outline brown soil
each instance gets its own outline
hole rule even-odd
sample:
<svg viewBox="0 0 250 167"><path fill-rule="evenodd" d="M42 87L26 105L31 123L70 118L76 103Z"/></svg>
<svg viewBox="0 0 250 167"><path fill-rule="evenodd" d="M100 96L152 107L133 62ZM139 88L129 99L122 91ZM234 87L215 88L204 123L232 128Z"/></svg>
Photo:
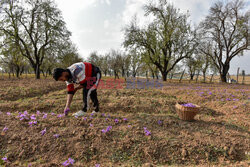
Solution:
<svg viewBox="0 0 250 167"><path fill-rule="evenodd" d="M64 83L57 83L50 79L37 81L32 79L28 80L0 80L0 149L0 166L61 166L69 157L75 160L74 166L94 166L98 164L102 166L216 166L250 166L250 160L249 111L249 86L245 85L203 84L192 84L164 83L164 89L98 89L101 113L92 117L89 110L87 117L76 118L71 115L82 107L82 93L78 91L74 98L69 116L58 118L58 114L62 114L65 103L66 92ZM192 123L179 119L174 106L177 101L186 102L201 105L201 110ZM35 113L38 125L29 126L29 120L19 120L17 112L24 112L26 109L30 116ZM109 126L113 126L110 131L103 133L101 129L105 129ZM145 132L144 127L152 133L148 137ZM8 162L1 161L2 157L7 157ZM46 128L46 133L42 136L40 132ZM44 113L48 113L47 118L43 118ZM55 134L60 134L58 138L54 137ZM37 109L42 113L37 115ZM119 119L117 124L114 120ZM5 127L9 128L4 132ZM52 111L56 115L51 115Z"/></svg>

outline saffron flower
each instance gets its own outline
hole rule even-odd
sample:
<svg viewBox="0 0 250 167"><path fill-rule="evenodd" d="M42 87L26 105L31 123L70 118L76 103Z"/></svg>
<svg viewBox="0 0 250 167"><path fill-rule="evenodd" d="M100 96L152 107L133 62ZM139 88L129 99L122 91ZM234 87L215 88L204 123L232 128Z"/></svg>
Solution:
<svg viewBox="0 0 250 167"><path fill-rule="evenodd" d="M31 127L34 123L35 126L37 123L37 121L33 121L29 122L29 124Z"/></svg>
<svg viewBox="0 0 250 167"><path fill-rule="evenodd" d="M45 129L41 131L41 135L43 136L46 132L46 127Z"/></svg>
<svg viewBox="0 0 250 167"><path fill-rule="evenodd" d="M8 161L7 158L8 157L3 157L2 160L6 162Z"/></svg>
<svg viewBox="0 0 250 167"><path fill-rule="evenodd" d="M74 159L68 158L68 160L67 160L63 163L61 164L65 167L71 165L73 165L75 161Z"/></svg>
<svg viewBox="0 0 250 167"><path fill-rule="evenodd" d="M2 131L5 132L8 130L7 126L6 128L5 126Z"/></svg>
<svg viewBox="0 0 250 167"><path fill-rule="evenodd" d="M60 114L56 117L60 118L63 117L63 116L64 115Z"/></svg>
<svg viewBox="0 0 250 167"><path fill-rule="evenodd" d="M57 138L61 135L58 134L53 135L55 138Z"/></svg>
<svg viewBox="0 0 250 167"><path fill-rule="evenodd" d="M102 129L102 132L105 133L111 130L112 128L112 126L108 126L106 129Z"/></svg>
<svg viewBox="0 0 250 167"><path fill-rule="evenodd" d="M68 107L65 111L64 109L64 115L67 116L70 111L70 109Z"/></svg>
<svg viewBox="0 0 250 167"><path fill-rule="evenodd" d="M158 120L158 124L161 125L162 123L162 121L160 120Z"/></svg>
<svg viewBox="0 0 250 167"><path fill-rule="evenodd" d="M28 113L27 111L24 111L23 115L20 111L18 118L19 116L20 120L27 119L25 120L29 120Z"/></svg>
<svg viewBox="0 0 250 167"><path fill-rule="evenodd" d="M47 114L46 112L43 116L43 119L46 119L47 118Z"/></svg>
<svg viewBox="0 0 250 167"><path fill-rule="evenodd" d="M30 117L30 119L35 120L36 120L36 118L34 114Z"/></svg>
<svg viewBox="0 0 250 167"><path fill-rule="evenodd" d="M147 136L151 135L151 132L147 130L147 127L144 127L144 131Z"/></svg>

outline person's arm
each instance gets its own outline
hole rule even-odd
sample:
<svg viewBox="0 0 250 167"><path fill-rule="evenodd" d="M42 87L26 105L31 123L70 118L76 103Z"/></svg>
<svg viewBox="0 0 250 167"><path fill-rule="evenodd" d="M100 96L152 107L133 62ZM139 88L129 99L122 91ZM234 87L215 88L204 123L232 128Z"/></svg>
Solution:
<svg viewBox="0 0 250 167"><path fill-rule="evenodd" d="M67 99L65 107L64 112L68 110L69 110L70 106L71 103L75 92L74 84L72 83L66 82L67 86L67 91L68 95L67 93Z"/></svg>
<svg viewBox="0 0 250 167"><path fill-rule="evenodd" d="M65 109L64 111L70 108L70 105L72 101L73 97L74 94L68 94L67 96L67 100L66 104Z"/></svg>
<svg viewBox="0 0 250 167"><path fill-rule="evenodd" d="M84 88L85 87L81 84L75 88L74 92L76 92L80 89Z"/></svg>

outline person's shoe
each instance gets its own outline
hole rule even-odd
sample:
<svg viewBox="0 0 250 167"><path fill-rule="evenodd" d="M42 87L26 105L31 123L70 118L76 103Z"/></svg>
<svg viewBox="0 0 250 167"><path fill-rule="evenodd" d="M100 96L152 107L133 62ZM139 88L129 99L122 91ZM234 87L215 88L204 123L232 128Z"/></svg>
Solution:
<svg viewBox="0 0 250 167"><path fill-rule="evenodd" d="M96 115L100 112L96 112L94 109L92 112L92 115Z"/></svg>
<svg viewBox="0 0 250 167"><path fill-rule="evenodd" d="M73 114L73 116L79 117L82 116L83 116L87 113L81 110Z"/></svg>

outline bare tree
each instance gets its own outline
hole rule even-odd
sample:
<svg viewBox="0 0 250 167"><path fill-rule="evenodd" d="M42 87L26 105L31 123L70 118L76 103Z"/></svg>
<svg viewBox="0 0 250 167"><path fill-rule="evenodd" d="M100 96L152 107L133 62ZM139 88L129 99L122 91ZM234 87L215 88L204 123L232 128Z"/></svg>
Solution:
<svg viewBox="0 0 250 167"><path fill-rule="evenodd" d="M201 44L201 52L208 56L212 59L214 64L217 68L220 74L221 80L223 82L227 82L226 76L230 68L230 63L233 58L238 55L238 56L243 55L243 50L250 50L249 39L250 39L249 32L249 27L250 11L244 12L245 3L241 0L233 0L225 4L224 1L220 1L214 4L210 9L210 13L200 25L202 34L203 36L203 40Z"/></svg>

